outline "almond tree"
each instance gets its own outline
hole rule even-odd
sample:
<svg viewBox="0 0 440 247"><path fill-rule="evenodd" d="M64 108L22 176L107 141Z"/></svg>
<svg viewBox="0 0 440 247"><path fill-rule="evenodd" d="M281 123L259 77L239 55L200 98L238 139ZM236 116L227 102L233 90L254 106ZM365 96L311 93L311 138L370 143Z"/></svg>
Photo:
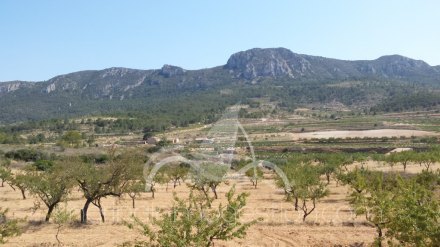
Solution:
<svg viewBox="0 0 440 247"><path fill-rule="evenodd" d="M180 164L178 165L174 165L168 168L167 170L167 174L172 182L173 182L173 187L176 188L178 183L180 185L185 179L189 172L189 167L188 167L184 164Z"/></svg>
<svg viewBox="0 0 440 247"><path fill-rule="evenodd" d="M325 184L320 180L320 174L318 168L314 168L310 169L303 169L302 172L299 187L297 191L297 196L300 200L299 207L303 212L303 222L305 221L307 216L309 215L315 210L317 201L322 198L328 195L328 191Z"/></svg>
<svg viewBox="0 0 440 247"><path fill-rule="evenodd" d="M316 154L315 156L315 160L319 162L320 166L321 173L325 175L327 182L327 186L330 182L330 179L332 175L333 174L337 171L339 167L346 163L347 159L345 155L337 153L332 153L328 154Z"/></svg>
<svg viewBox="0 0 440 247"><path fill-rule="evenodd" d="M190 187L203 193L207 201L211 201L209 194L210 189L214 194L214 199L218 198L217 192L217 188L224 180L224 178L228 170L228 166L220 164L210 163L202 163L195 169L192 172L191 182Z"/></svg>
<svg viewBox="0 0 440 247"><path fill-rule="evenodd" d="M13 174L11 171L10 174L7 179L6 181L15 192L16 188L21 192L22 198L24 201L26 198L26 190L28 190L28 186L29 186L26 180L27 180L27 176L25 174L19 173Z"/></svg>
<svg viewBox="0 0 440 247"><path fill-rule="evenodd" d="M320 180L320 168L312 165L309 163L287 163L282 169L286 177L289 181L289 185L285 185L283 180L279 179L277 185L285 188L285 192L287 196L287 200L293 200L295 209L296 211L300 209L303 211L303 221L305 221L307 216L311 214L315 210L317 201L322 198L328 195L328 191L325 184Z"/></svg>
<svg viewBox="0 0 440 247"><path fill-rule="evenodd" d="M4 187L4 183L10 178L11 174L10 164L11 164L10 160L2 160L0 166L0 179L2 180L1 185L1 187Z"/></svg>
<svg viewBox="0 0 440 247"><path fill-rule="evenodd" d="M246 171L245 175L249 178L253 185L256 190L258 183L258 181L260 181L262 179L264 174L261 168L257 166L258 167L253 167Z"/></svg>
<svg viewBox="0 0 440 247"><path fill-rule="evenodd" d="M79 161L74 162L70 165L74 179L81 190L85 199L85 203L81 212L81 222L85 224L88 219L88 209L91 204L97 207L99 210L102 222L105 222L105 217L103 212L103 208L101 203L101 199L110 196L119 197L124 193L127 186L132 177L131 168L132 163L119 160L113 158L111 161L101 165L96 165L92 163L86 163Z"/></svg>
<svg viewBox="0 0 440 247"><path fill-rule="evenodd" d="M417 180L411 179L406 180L399 177L397 195L393 199L394 211L393 209L392 219L387 226L386 236L395 239L403 246L436 246L440 241L440 205L439 200L434 196L434 192L417 183Z"/></svg>
<svg viewBox="0 0 440 247"><path fill-rule="evenodd" d="M437 154L438 150L437 152L423 152L417 153L415 158L421 167L421 165L424 165L426 169L426 171L429 171L430 168L432 164L433 164L439 160L439 158Z"/></svg>
<svg viewBox="0 0 440 247"><path fill-rule="evenodd" d="M357 215L363 215L367 221L375 227L377 232L377 236L374 243L378 246L382 246L382 242L384 238L384 231L392 219L391 216L394 209L394 199L396 195L382 173L375 173L374 177L369 177L370 180L362 191L363 192L352 194L350 202L353 206ZM358 175L357 179L366 179L366 178Z"/></svg>
<svg viewBox="0 0 440 247"><path fill-rule="evenodd" d="M6 215L8 211L6 208L5 210L0 207L0 245L5 243L6 242L6 238L16 236L20 234L20 228L18 225L18 220L13 220L9 219Z"/></svg>
<svg viewBox="0 0 440 247"><path fill-rule="evenodd" d="M248 195L244 193L235 196L235 188L232 188L226 195L227 201L227 205L224 206L220 204L218 208L211 208L210 202L204 195L195 193L195 191L191 191L188 200L179 199L174 193L174 205L169 212L164 213L158 218L153 219L151 225L145 223L134 217L134 223L128 223L129 228L137 228L145 235L149 238L149 242L137 242L135 246L157 246L204 247L213 246L215 240L230 240L236 238L244 238L249 227L256 223L258 219L247 222L242 222L241 219Z"/></svg>
<svg viewBox="0 0 440 247"><path fill-rule="evenodd" d="M135 199L140 196L142 192L145 192L145 180L142 178L138 179L140 180L131 180L127 182L126 191L126 192L131 199L132 201L132 208L135 208Z"/></svg>
<svg viewBox="0 0 440 247"><path fill-rule="evenodd" d="M168 169L165 167L160 168L151 180L146 181L146 185L144 188L147 192L151 192L152 193L152 197L153 199L155 198L156 186L158 184L166 184L167 188L166 190L168 190L168 184L170 180L170 178L168 174ZM150 170L151 171L152 167Z"/></svg>
<svg viewBox="0 0 440 247"><path fill-rule="evenodd" d="M55 165L51 171L43 172L36 171L28 172L25 176L25 180L31 194L37 196L44 204L47 208L47 212L45 217L45 221L48 222L54 209L58 206L59 203L66 200L74 184L71 177L69 173L67 173L65 167L61 165Z"/></svg>

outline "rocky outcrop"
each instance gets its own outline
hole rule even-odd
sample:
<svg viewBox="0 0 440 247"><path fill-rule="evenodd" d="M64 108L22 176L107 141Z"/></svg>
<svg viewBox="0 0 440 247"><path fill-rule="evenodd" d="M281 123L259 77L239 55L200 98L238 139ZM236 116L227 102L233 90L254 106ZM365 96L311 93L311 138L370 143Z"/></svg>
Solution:
<svg viewBox="0 0 440 247"><path fill-rule="evenodd" d="M0 83L0 94L9 93L9 92L13 92L21 88L29 87L33 84L30 82L16 81L12 81L10 82L6 82Z"/></svg>
<svg viewBox="0 0 440 247"><path fill-rule="evenodd" d="M236 53L231 56L225 66L225 68L235 72L236 76L250 80L260 77L272 77L276 78L283 77L288 77L292 78L299 77L312 73L311 64L302 55L296 54L285 48L263 49L256 48L254 49Z"/></svg>
<svg viewBox="0 0 440 247"><path fill-rule="evenodd" d="M432 67L423 61L412 59L398 55L384 56L375 60L367 61L348 61L298 54L294 53L287 49L283 48L272 48L268 49L253 49L236 53L231 56L224 68L230 70L235 77L250 80L260 77L266 77L279 78L283 77L292 78L306 78L318 80L325 79L333 79L331 80L354 78L384 78L403 79L409 81L417 80L420 81L433 81L440 82L440 71L439 66Z"/></svg>
<svg viewBox="0 0 440 247"><path fill-rule="evenodd" d="M167 78L184 75L185 74L185 70L179 67L170 65L164 65L161 69L159 73L161 75Z"/></svg>

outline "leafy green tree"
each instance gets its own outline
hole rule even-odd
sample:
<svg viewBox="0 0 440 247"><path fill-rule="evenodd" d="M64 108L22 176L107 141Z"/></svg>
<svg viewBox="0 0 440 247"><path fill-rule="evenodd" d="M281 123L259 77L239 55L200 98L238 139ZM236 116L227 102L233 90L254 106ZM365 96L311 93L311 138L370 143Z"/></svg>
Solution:
<svg viewBox="0 0 440 247"><path fill-rule="evenodd" d="M51 171L44 172L34 171L28 172L25 176L25 180L31 194L37 196L44 204L47 208L47 211L45 219L46 222L50 220L51 215L54 210L58 205L60 203L66 200L74 184L71 175L66 170L65 166L57 164Z"/></svg>
<svg viewBox="0 0 440 247"><path fill-rule="evenodd" d="M366 169L356 167L354 170L344 173L340 173L338 176L338 180L342 182L341 183L345 185L349 185L354 191L356 193L362 193L369 185L372 181L371 179L378 174L375 172L370 171Z"/></svg>
<svg viewBox="0 0 440 247"><path fill-rule="evenodd" d="M411 162L415 161L415 153L412 151L406 151L398 153L397 157L398 162L403 166L405 172L408 165Z"/></svg>
<svg viewBox="0 0 440 247"><path fill-rule="evenodd" d="M167 171L169 170L165 168L161 168L155 175L152 179L151 181L147 181L146 187L147 191L152 193L152 198L155 198L156 186L158 184L166 184L167 186L167 191L168 189L168 184L170 180L170 178Z"/></svg>
<svg viewBox="0 0 440 247"><path fill-rule="evenodd" d="M351 158L353 162L357 162L361 164L361 168L363 168L368 160L368 155L364 153L353 153L352 155L351 153Z"/></svg>
<svg viewBox="0 0 440 247"><path fill-rule="evenodd" d="M392 166L395 164L399 164L400 163L403 167L405 172L407 167L409 163L417 160L416 155L416 153L412 151L404 151L402 152L398 152L392 153L386 156L385 157L385 161L388 163Z"/></svg>
<svg viewBox="0 0 440 247"><path fill-rule="evenodd" d="M303 221L305 221L307 216L311 214L315 210L317 201L322 198L328 195L328 191L326 188L325 184L321 182L317 171L315 174L311 173L307 173L303 174L303 178L302 183L297 191L297 196L300 200L299 207L303 212Z"/></svg>
<svg viewBox="0 0 440 247"><path fill-rule="evenodd" d="M305 221L307 216L311 214L315 210L317 201L322 198L328 195L328 191L325 184L320 180L320 168L312 165L308 162L306 163L288 163L282 167L283 172L290 184L285 185L283 180L280 177L277 182L277 185L284 188L287 196L287 200L294 202L294 206L296 211L300 209L303 211L303 221Z"/></svg>
<svg viewBox="0 0 440 247"><path fill-rule="evenodd" d="M248 194L242 193L235 197L235 189L233 188L226 194L227 202L226 206L219 205L218 208L211 208L209 200L203 195L195 193L191 190L188 200L183 200L174 195L174 199L175 203L170 212L161 214L163 215L158 219L154 218L151 225L142 222L136 218L134 223L127 224L131 228L139 227L141 232L149 238L149 242L138 242L136 246L159 246L182 247L198 247L213 246L215 240L230 240L236 238L243 238L246 234L247 229L258 221L254 220L244 223L242 223L241 218Z"/></svg>
<svg viewBox="0 0 440 247"><path fill-rule="evenodd" d="M394 208L392 212L392 218L387 226L386 236L398 240L400 245L405 246L434 246L440 243L440 205L438 199L434 196L432 191L417 183L417 180L411 179L406 180L401 178L398 181L398 191L393 199L393 204Z"/></svg>
<svg viewBox="0 0 440 247"><path fill-rule="evenodd" d="M168 168L166 172L169 177L170 178L174 188L176 188L177 184L181 184L182 181L183 183L185 179L189 172L189 167L184 164L180 164L178 165L174 165Z"/></svg>
<svg viewBox="0 0 440 247"><path fill-rule="evenodd" d="M135 202L136 198L140 196L142 192L145 192L146 186L146 182L144 178L143 169L143 164L146 160L146 157L142 154L138 152L138 149L133 151L127 151L122 155L118 157L118 162L120 162L128 164L128 168L127 172L128 174L126 178L127 180L124 187L124 193L130 197L132 201L132 207L135 208Z"/></svg>
<svg viewBox="0 0 440 247"><path fill-rule="evenodd" d="M49 155L40 151L32 149L18 149L20 150L15 150L5 153L5 157L9 159L20 160L27 162L33 161L34 162L38 160L47 160L50 158Z"/></svg>
<svg viewBox="0 0 440 247"><path fill-rule="evenodd" d="M24 201L26 198L26 190L28 190L29 189L28 178L29 177L24 174L19 172L14 173L10 172L10 174L8 177L7 182L14 191L15 191L17 187L20 191L23 199Z"/></svg>
<svg viewBox="0 0 440 247"><path fill-rule="evenodd" d="M12 173L10 167L10 161L8 160L4 161L0 164L0 179L2 180L1 187L4 187L4 183L10 180Z"/></svg>
<svg viewBox="0 0 440 247"><path fill-rule="evenodd" d="M361 169L346 175L350 178L349 183L353 188L356 191L350 195L350 204L354 207L356 214L365 216L365 219L375 227L377 231L377 236L375 240L375 246L381 246L384 239L387 237L391 246L397 241L404 246L433 246L440 241L439 227L440 217L439 202L433 191L437 190L439 183L437 174L425 171L413 178L403 178L399 176L387 174L380 172L368 172Z"/></svg>
<svg viewBox="0 0 440 247"><path fill-rule="evenodd" d="M416 175L415 180L417 183L418 184L431 191L435 191L439 186L440 188L440 170L438 170L435 172L434 172L423 170L422 172Z"/></svg>
<svg viewBox="0 0 440 247"><path fill-rule="evenodd" d="M351 203L353 206L357 215L364 215L365 219L375 227L377 232L377 236L375 240L375 245L382 246L382 242L384 238L384 230L391 221L391 214L394 209L394 193L385 186L384 182L383 175L378 175L375 179L375 181L368 186L360 193L353 194L353 199L352 197Z"/></svg>
<svg viewBox="0 0 440 247"><path fill-rule="evenodd" d="M4 244L5 243L7 238L19 235L21 231L21 230L18 224L18 220L12 220L6 217L7 211L9 210L0 208L0 244Z"/></svg>
<svg viewBox="0 0 440 247"><path fill-rule="evenodd" d="M431 165L440 160L439 159L438 151L434 151L432 152L426 151L428 152L420 152L415 155L415 159L420 166L425 166L427 172L430 169Z"/></svg>
<svg viewBox="0 0 440 247"><path fill-rule="evenodd" d="M37 160L32 164L37 170L42 171L47 171L51 169L53 167L54 163L52 160Z"/></svg>
<svg viewBox="0 0 440 247"><path fill-rule="evenodd" d="M88 209L91 203L99 209L101 220L105 223L105 218L101 202L101 199L109 196L120 197L126 190L129 181L133 179L133 166L138 166L138 160L134 159L130 159L127 157L115 157L111 155L110 161L104 164L98 165L91 163L86 163L79 160L73 160L69 162L70 173L82 192L86 201L81 212L81 223L87 223L88 215Z"/></svg>
<svg viewBox="0 0 440 247"><path fill-rule="evenodd" d="M261 168L257 166L258 167L254 167L246 171L245 175L249 178L251 182L255 189L256 189L259 181L263 179L263 176L264 174Z"/></svg>
<svg viewBox="0 0 440 247"><path fill-rule="evenodd" d="M132 208L135 208L135 202L136 198L140 196L142 192L145 192L145 180L142 178L138 179L140 180L131 180L127 182L126 188L126 192L131 199L132 201Z"/></svg>
<svg viewBox="0 0 440 247"><path fill-rule="evenodd" d="M314 159L320 163L320 167L321 173L325 175L326 176L327 184L329 184L331 176L337 171L339 167L343 165L346 162L347 158L344 154L334 153L332 153L328 154L316 154Z"/></svg>
<svg viewBox="0 0 440 247"><path fill-rule="evenodd" d="M30 144L35 144L44 142L46 139L45 135L42 133L40 133L35 136L31 136L28 140Z"/></svg>
<svg viewBox="0 0 440 247"><path fill-rule="evenodd" d="M82 138L82 136L80 132L76 131L69 131L63 135L61 139L62 139L62 141L70 145L71 146L79 146L77 145L81 144Z"/></svg>
<svg viewBox="0 0 440 247"><path fill-rule="evenodd" d="M225 175L226 175L229 168L224 165L212 163L201 163L192 173L191 182L190 187L203 193L209 203L211 200L209 196L210 189L214 195L214 199L218 198L217 192L217 188L224 180Z"/></svg>

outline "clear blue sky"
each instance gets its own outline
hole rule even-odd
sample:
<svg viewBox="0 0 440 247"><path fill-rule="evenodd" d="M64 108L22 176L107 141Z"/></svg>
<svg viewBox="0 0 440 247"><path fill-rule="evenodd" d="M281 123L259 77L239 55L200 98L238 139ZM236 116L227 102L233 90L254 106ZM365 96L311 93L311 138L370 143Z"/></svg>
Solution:
<svg viewBox="0 0 440 247"><path fill-rule="evenodd" d="M320 0L285 1L229 0L210 1L206 0L162 0L158 1L110 0L0 0L0 81L15 80L45 80L60 74L89 69L101 69L109 67L124 67L144 69L160 68L164 64L173 64L188 69L197 69L225 64L231 53L256 47L285 47L298 53L353 60L362 59L373 59L386 54L399 54L425 61L432 65L440 65L440 1L436 0Z"/></svg>

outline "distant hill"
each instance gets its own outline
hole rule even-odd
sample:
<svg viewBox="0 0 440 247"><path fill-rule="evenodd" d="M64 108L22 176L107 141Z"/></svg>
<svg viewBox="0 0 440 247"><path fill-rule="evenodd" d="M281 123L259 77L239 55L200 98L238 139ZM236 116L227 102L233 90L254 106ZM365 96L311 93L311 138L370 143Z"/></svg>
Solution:
<svg viewBox="0 0 440 247"><path fill-rule="evenodd" d="M251 80L260 77L270 77L277 78L281 77L298 78L323 79L331 79L335 80L359 78L366 78L397 79L407 81L415 81L429 83L440 83L440 72L437 67L432 67L423 61L415 60L398 55L384 56L372 61L347 61L307 55L296 54L285 48L263 49L253 49L237 53L232 55L225 66L226 69L230 69L234 71L236 76Z"/></svg>
<svg viewBox="0 0 440 247"><path fill-rule="evenodd" d="M13 81L0 83L0 123L57 118L84 115L140 112L154 116L159 115L173 122L178 117L194 121L206 119L228 105L256 97L269 97L278 102L280 107L291 107L296 105L337 101L349 106L360 106L369 107L381 100L397 95L435 91L440 84L440 66L431 66L424 62L397 55L385 56L369 61L348 61L298 54L284 48L255 49L234 53L223 66L198 70L189 70L166 64L160 69L142 70L123 68L112 68L101 70L81 71L55 77L46 81L36 82ZM350 86L339 87L341 81Z"/></svg>

